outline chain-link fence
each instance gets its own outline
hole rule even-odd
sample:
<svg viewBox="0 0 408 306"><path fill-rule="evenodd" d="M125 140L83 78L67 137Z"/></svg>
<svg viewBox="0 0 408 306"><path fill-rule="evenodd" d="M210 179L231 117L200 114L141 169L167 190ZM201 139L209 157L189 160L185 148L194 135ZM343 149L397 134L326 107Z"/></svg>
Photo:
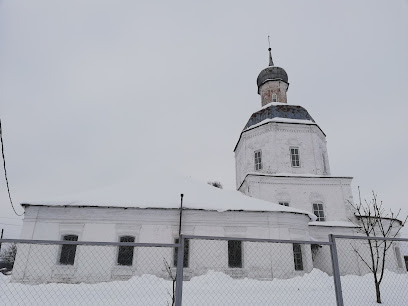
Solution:
<svg viewBox="0 0 408 306"><path fill-rule="evenodd" d="M384 305L408 305L408 276L404 258L404 250L408 248L408 239L370 239L366 237L330 236L329 241L297 241L224 237L183 236L173 244L136 243L133 236L122 236L119 242L82 242L74 235L65 235L62 241L1 240L0 267L0 305L182 305L292 305L376 305L376 290L373 274L370 270L371 256L381 264L381 256L386 248L384 274L380 285L381 299ZM370 245L378 248L372 254Z"/></svg>
<svg viewBox="0 0 408 306"><path fill-rule="evenodd" d="M408 239L392 239L359 237L335 236L338 258L340 272L342 276L341 281L344 305L348 306L353 305L375 305L377 301L385 305L408 305L408 279L407 268L402 251L408 249Z"/></svg>
<svg viewBox="0 0 408 306"><path fill-rule="evenodd" d="M333 278L322 271L331 272L330 246L328 242L285 241L262 239L202 237L185 236L185 245L189 245L184 254L190 258L189 262L185 262L184 275L183 292L183 305L321 305L316 303L317 297L322 305L336 305L336 299ZM327 252L326 260L320 255ZM315 269L316 264L320 266L322 270ZM321 293L316 297L316 292Z"/></svg>
<svg viewBox="0 0 408 306"><path fill-rule="evenodd" d="M175 280L175 267L173 267L174 248L177 244L159 244L133 243L131 238L123 238L120 243L96 242L80 242L72 235L62 237L66 241L23 241L3 240L1 247L0 299L0 305L148 305L171 305L174 298L173 287Z"/></svg>

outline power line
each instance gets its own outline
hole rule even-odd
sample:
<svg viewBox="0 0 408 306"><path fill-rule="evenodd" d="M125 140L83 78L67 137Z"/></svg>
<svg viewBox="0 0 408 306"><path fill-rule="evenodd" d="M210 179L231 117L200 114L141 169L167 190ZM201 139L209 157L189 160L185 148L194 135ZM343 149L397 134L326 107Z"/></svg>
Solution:
<svg viewBox="0 0 408 306"><path fill-rule="evenodd" d="M19 214L17 213L13 204L9 187L9 184L7 175L5 157L4 152L4 148L2 135L1 118L0 121L0 133L1 147L2 151L3 165L5 177L8 194L11 206L14 212L17 216L21 216L25 213Z"/></svg>

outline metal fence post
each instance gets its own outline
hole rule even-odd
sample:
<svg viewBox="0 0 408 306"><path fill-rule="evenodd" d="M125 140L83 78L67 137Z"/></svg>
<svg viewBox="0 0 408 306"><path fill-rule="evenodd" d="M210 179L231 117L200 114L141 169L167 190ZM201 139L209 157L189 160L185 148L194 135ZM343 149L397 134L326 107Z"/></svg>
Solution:
<svg viewBox="0 0 408 306"><path fill-rule="evenodd" d="M183 276L184 255L184 239L183 235L179 235L179 244L177 256L177 262L176 283L176 297L175 306L181 306L182 304L182 296Z"/></svg>
<svg viewBox="0 0 408 306"><path fill-rule="evenodd" d="M331 242L330 247L331 257L332 261L333 275L337 305L340 306L344 306L341 283L339 267L338 258L337 248L335 238L333 234L329 234L329 241Z"/></svg>

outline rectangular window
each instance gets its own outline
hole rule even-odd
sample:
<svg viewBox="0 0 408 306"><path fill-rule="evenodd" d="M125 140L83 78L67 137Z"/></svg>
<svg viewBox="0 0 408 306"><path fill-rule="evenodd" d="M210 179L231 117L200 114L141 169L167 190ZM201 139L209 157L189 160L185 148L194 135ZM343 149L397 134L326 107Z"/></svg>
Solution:
<svg viewBox="0 0 408 306"><path fill-rule="evenodd" d="M234 240L229 240L228 243L228 266L231 268L242 268L242 241Z"/></svg>
<svg viewBox="0 0 408 306"><path fill-rule="evenodd" d="M255 156L254 154L255 160L255 170L261 170L262 168L262 157L261 150L259 150L254 152Z"/></svg>
<svg viewBox="0 0 408 306"><path fill-rule="evenodd" d="M76 251L77 245L73 245L69 244L69 245L64 244L61 248L60 258L59 263L62 265L74 265ZM78 236L76 235L66 235L62 237L64 241L78 241Z"/></svg>
<svg viewBox="0 0 408 306"><path fill-rule="evenodd" d="M323 209L323 204L321 203L313 203L313 213L317 216L317 220L315 221L325 221L325 217Z"/></svg>
<svg viewBox="0 0 408 306"><path fill-rule="evenodd" d="M118 265L128 266L132 266L133 262L134 251L134 247L132 246L119 246L118 256L117 261ZM124 242L133 243L135 242L135 237L131 236L124 236L120 237L120 242Z"/></svg>
<svg viewBox="0 0 408 306"><path fill-rule="evenodd" d="M408 256L404 256L406 268L407 272L408 270Z"/></svg>
<svg viewBox="0 0 408 306"><path fill-rule="evenodd" d="M303 270L303 265L302 252L301 245L299 244L293 244L293 249L294 263L295 269L296 271L300 271Z"/></svg>
<svg viewBox="0 0 408 306"><path fill-rule="evenodd" d="M298 147L292 147L290 148L291 166L294 167L300 167L299 149Z"/></svg>
<svg viewBox="0 0 408 306"><path fill-rule="evenodd" d="M289 206L289 202L279 202L279 205L288 206Z"/></svg>
<svg viewBox="0 0 408 306"><path fill-rule="evenodd" d="M183 263L183 267L186 268L189 266L189 239L184 239L184 250ZM173 259L173 264L176 268L177 267L178 249L179 248L175 248L174 250ZM175 240L175 244L178 244L179 242L179 238L176 238Z"/></svg>

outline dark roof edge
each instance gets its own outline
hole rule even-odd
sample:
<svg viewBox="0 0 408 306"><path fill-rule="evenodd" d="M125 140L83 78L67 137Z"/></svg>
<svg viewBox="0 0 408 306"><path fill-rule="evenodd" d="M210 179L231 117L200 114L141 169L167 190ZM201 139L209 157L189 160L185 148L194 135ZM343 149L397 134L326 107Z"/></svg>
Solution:
<svg viewBox="0 0 408 306"><path fill-rule="evenodd" d="M40 204L36 204L22 203L21 206L31 206L52 207L56 207L63 208L61 207L91 208L108 208L131 209L142 209L163 210L180 210L180 208L176 208L154 207L130 207L108 206L86 205L58 205ZM253 212L286 213L290 213L306 215L310 218L308 213L306 212L279 211L259 210L241 210L243 209L235 210L231 210L220 211L213 209L184 208L182 210L200 211L206 211L221 212L219 213L226 212Z"/></svg>
<svg viewBox="0 0 408 306"><path fill-rule="evenodd" d="M253 174L255 173L250 173L245 176L238 189L236 190L239 190L240 189L247 178L249 176L262 176L267 177L286 178L297 178L302 177L302 178L321 179L348 179L352 180L354 178L353 177L333 176L307 176L301 175L301 174L296 176L290 175L278 175L265 173Z"/></svg>
<svg viewBox="0 0 408 306"><path fill-rule="evenodd" d="M234 148L233 152L235 152L235 151L242 136L242 134L251 130L267 124L272 123L278 123L289 124L304 125L308 126L309 125L316 125L323 134L325 138L326 136L326 135L317 123L311 121L311 123L309 124L294 122L283 122L273 121L269 121L254 127L249 127L241 132L238 140ZM276 117L274 118L278 118L280 117ZM284 119L286 118L281 118Z"/></svg>

